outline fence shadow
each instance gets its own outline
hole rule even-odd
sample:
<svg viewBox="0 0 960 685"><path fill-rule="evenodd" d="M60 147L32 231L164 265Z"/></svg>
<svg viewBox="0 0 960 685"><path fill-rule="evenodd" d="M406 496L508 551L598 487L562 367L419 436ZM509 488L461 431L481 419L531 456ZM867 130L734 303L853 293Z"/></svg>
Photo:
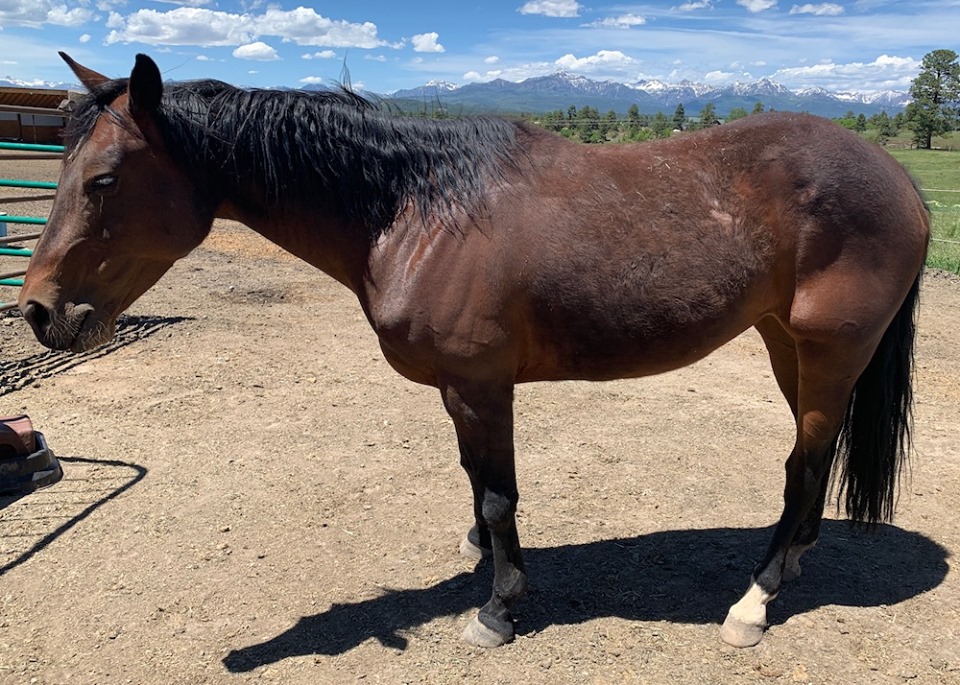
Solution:
<svg viewBox="0 0 960 685"><path fill-rule="evenodd" d="M602 617L618 617L636 621L663 621L692 624L719 623L744 589L755 560L747 555L762 555L773 529L723 529L665 531L637 537L525 551L533 590L517 610L518 633L538 632L552 625L576 624ZM855 534L845 522L824 521L821 547L805 556L804 575L783 590L767 616L772 625L824 605L841 605L866 607L895 604L938 586L948 574L948 551L927 537L892 526L881 526L873 535ZM475 573L462 573L425 589L391 590L376 598L349 604L336 604L320 613L302 618L288 630L264 642L232 651L222 660L229 672L246 672L291 656L342 654L372 637L397 650L407 647L403 632L442 616L456 615L480 606L489 597L493 565L482 562Z"/></svg>
<svg viewBox="0 0 960 685"><path fill-rule="evenodd" d="M187 317L122 316L118 319L115 337L108 343L90 352L76 353L48 350L19 359L0 360L0 396L22 389L37 381L49 378L78 366L88 361L100 358L140 340L147 338L170 327L194 319Z"/></svg>
<svg viewBox="0 0 960 685"><path fill-rule="evenodd" d="M41 497L56 498L59 492L81 480L70 475L70 465L84 465L119 468L129 472L128 477L121 477L122 483L104 492L97 492L94 500L77 513L69 516L53 530L46 534L28 548L0 567L0 578L9 571L21 565L56 541L59 537L72 529L105 504L132 488L144 478L148 471L145 467L132 463L114 460L102 460L79 457L58 457L65 474L64 479L57 484L31 494L0 497L0 511L26 496L35 499ZM102 478L98 476L95 483L102 483L117 478ZM24 520L29 523L29 516Z"/></svg>

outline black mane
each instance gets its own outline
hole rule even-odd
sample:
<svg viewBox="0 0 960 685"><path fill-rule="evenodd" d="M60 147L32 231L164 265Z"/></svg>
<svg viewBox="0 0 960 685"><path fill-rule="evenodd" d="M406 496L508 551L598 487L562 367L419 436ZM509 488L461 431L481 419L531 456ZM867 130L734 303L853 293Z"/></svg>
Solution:
<svg viewBox="0 0 960 685"><path fill-rule="evenodd" d="M198 185L198 192L244 205L256 197L274 212L282 205L330 211L349 221L363 225L373 236L383 231L410 202L424 215L460 207L472 214L481 208L485 183L502 178L504 168L514 165L518 124L492 117L433 120L393 114L354 93L346 91L245 90L214 80L166 84L158 121L170 153ZM127 89L126 78L101 84L79 103L67 132L67 153L82 144L99 116L106 112L120 122L120 117L109 104Z"/></svg>

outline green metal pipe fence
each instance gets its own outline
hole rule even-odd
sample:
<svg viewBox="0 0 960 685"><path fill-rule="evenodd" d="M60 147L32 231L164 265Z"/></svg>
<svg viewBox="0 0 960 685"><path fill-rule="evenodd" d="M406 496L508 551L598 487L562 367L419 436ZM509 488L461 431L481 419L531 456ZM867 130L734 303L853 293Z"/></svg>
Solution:
<svg viewBox="0 0 960 685"><path fill-rule="evenodd" d="M12 179L0 179L0 187L12 187L36 189L57 189L57 183L55 182L37 181Z"/></svg>
<svg viewBox="0 0 960 685"><path fill-rule="evenodd" d="M30 143L5 142L0 142L0 149L17 151L40 152L62 153L64 150L63 146L59 145L34 144Z"/></svg>
<svg viewBox="0 0 960 685"><path fill-rule="evenodd" d="M29 258L32 254L32 250L20 244L39 239L40 231L15 235L0 235L0 257L8 257ZM0 150L6 150L24 152L63 153L63 146L22 143L0 141ZM56 190L57 186L55 182L14 179L0 179L0 187L45 190ZM16 224L42 226L46 224L47 219L42 217L21 216L0 214L0 224ZM19 287L23 285L23 277L26 272L25 268L0 273L0 286ZM17 302L0 302L0 312L15 308Z"/></svg>

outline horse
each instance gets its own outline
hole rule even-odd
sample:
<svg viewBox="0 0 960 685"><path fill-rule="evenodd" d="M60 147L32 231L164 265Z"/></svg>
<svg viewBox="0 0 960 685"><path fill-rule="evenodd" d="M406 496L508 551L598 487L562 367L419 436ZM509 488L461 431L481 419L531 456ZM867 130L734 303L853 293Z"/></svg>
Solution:
<svg viewBox="0 0 960 685"><path fill-rule="evenodd" d="M665 372L693 363L753 326L763 338L777 383L796 420L796 438L787 459L782 514L740 600L730 607L719 633L729 645L757 645L766 627L766 607L785 583L800 575L800 556L816 544L831 481L853 524L868 528L891 518L911 443L913 345L922 272L929 238L929 214L915 182L887 152L823 118L791 113L763 114L662 141L600 146L577 144L521 120L483 116L438 120L410 117L344 89L316 92L240 89L214 79L165 84L153 59L138 54L128 78L110 79L60 54L88 91L68 124L60 182L46 229L32 256L18 305L41 343L55 349L85 351L111 339L117 316L205 238L215 217L238 220L353 291L391 367L411 381L436 388L456 430L460 461L472 487L473 521L459 551L474 558L493 556L493 595L469 621L462 636L471 645L497 648L515 638L513 610L529 586L515 518L519 495L515 468L513 400L516 383L634 378Z"/></svg>

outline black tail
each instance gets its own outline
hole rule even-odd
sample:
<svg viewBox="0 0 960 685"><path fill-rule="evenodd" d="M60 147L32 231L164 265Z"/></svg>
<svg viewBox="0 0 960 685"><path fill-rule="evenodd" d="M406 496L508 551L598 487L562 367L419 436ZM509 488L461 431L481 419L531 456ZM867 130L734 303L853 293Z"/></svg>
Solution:
<svg viewBox="0 0 960 685"><path fill-rule="evenodd" d="M871 525L892 519L900 475L907 464L911 445L914 350L916 315L922 274L921 270L904 301L885 333L871 361L857 381L847 409L838 440L836 465L839 470L839 497L845 496L846 514L855 522Z"/></svg>

